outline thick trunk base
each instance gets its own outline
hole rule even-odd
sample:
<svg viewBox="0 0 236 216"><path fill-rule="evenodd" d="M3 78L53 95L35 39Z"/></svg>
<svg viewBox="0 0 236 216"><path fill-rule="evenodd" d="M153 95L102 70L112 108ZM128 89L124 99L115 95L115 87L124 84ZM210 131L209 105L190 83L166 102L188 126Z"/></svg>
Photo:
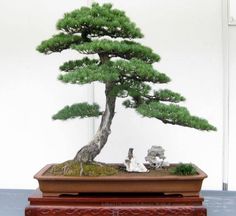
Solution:
<svg viewBox="0 0 236 216"><path fill-rule="evenodd" d="M92 162L96 156L100 153L100 149L99 149L98 145L94 144L91 144L87 145L81 148L76 155L74 159L75 161L82 162Z"/></svg>
<svg viewBox="0 0 236 216"><path fill-rule="evenodd" d="M106 86L106 92L105 90L106 96L106 105L105 110L102 116L101 122L97 132L93 140L87 145L81 148L76 155L74 159L75 161L82 162L92 162L94 159L100 152L106 143L109 135L111 132L110 128L111 126L112 120L114 116L116 97L111 95L112 85L113 87L112 83L107 83Z"/></svg>

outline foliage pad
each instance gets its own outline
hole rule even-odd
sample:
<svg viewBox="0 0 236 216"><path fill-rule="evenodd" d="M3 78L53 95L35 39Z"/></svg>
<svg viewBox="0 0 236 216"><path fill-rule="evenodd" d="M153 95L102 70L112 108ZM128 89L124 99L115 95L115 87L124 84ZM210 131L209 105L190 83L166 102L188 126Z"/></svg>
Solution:
<svg viewBox="0 0 236 216"><path fill-rule="evenodd" d="M37 47L37 51L38 51L45 54L49 54L55 52L60 52L63 50L70 48L71 45L75 43L77 44L81 42L82 41L80 36L64 34L65 33L61 33L57 35L55 35L49 39L41 42L41 44Z"/></svg>
<svg viewBox="0 0 236 216"><path fill-rule="evenodd" d="M116 41L105 39L101 39L103 40L96 40L78 45L73 45L72 48L83 54L107 54L110 58L113 57L118 57L126 59L130 59L135 58L145 61L147 63L152 63L157 62L160 60L160 56L157 54L153 53L152 49L151 49L140 44L136 42L124 40L125 41Z"/></svg>
<svg viewBox="0 0 236 216"><path fill-rule="evenodd" d="M112 4L105 4L101 5L94 3L91 8L87 7L81 7L81 8L65 14L63 18L58 21L57 26L57 30L63 30L71 34L77 33L81 33L84 38L88 35L94 37L105 36L109 36L115 38L121 37L122 38L140 38L143 36L139 29L130 20L125 14L125 12L116 9L112 9Z"/></svg>
<svg viewBox="0 0 236 216"><path fill-rule="evenodd" d="M187 109L187 108L179 106L174 104L170 104L168 105L163 103L157 102L152 102L148 104L145 103L139 106L136 110L141 114L146 117L152 117L156 118L160 120L164 123L175 124L183 126L190 127L197 129L204 130L216 130L216 128L208 123L207 120L195 116L191 116L191 115Z"/></svg>
<svg viewBox="0 0 236 216"><path fill-rule="evenodd" d="M54 120L58 119L63 120L71 119L77 117L83 118L88 117L97 117L102 114L101 113L99 110L99 106L96 104L90 105L87 103L77 103L79 104L70 105L72 106L67 106L65 107L56 114L53 117Z"/></svg>

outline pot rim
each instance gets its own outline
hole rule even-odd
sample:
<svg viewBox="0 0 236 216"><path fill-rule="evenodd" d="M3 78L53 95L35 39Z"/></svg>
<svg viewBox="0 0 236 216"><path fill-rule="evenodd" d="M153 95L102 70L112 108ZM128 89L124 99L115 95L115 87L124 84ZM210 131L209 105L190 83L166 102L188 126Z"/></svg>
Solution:
<svg viewBox="0 0 236 216"><path fill-rule="evenodd" d="M97 177L89 176L54 176L44 175L47 170L52 166L56 164L49 164L44 167L38 172L34 175L34 178L38 180L50 180L59 181L63 180L80 181L141 181L154 181L179 180L177 181L186 180L198 180L202 179L207 178L207 174L195 165L193 163L193 165L196 169L198 173L197 175L185 176L170 175L164 176L136 176L128 176L130 177L124 176L116 176L118 175L110 176L95 176Z"/></svg>

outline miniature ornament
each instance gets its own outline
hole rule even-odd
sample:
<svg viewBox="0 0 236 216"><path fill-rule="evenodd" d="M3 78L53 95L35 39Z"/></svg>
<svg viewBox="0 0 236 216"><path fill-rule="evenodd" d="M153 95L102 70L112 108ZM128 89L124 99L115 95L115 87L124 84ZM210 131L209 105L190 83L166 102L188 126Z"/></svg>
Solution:
<svg viewBox="0 0 236 216"><path fill-rule="evenodd" d="M148 150L148 153L146 157L145 158L146 161L149 162L149 163L151 167L160 168L167 166L169 166L169 163L168 162L164 162L164 161L166 158L164 155L165 150L160 146L152 146L151 149ZM160 160L157 159L159 158Z"/></svg>
<svg viewBox="0 0 236 216"><path fill-rule="evenodd" d="M128 155L124 162L125 168L126 166L126 171L129 172L149 172L145 166L141 163L137 162L137 161L134 156L133 153L133 148L129 148Z"/></svg>

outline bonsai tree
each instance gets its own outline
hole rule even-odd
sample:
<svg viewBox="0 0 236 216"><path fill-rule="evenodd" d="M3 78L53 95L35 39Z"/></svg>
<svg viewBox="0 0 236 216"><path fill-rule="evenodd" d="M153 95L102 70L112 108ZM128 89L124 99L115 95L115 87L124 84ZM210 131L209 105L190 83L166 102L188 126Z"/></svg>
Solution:
<svg viewBox="0 0 236 216"><path fill-rule="evenodd" d="M161 89L155 90L153 86L156 85L170 82L170 78L166 75L156 70L152 64L160 61L160 56L150 48L142 45L135 40L144 37L140 30L126 15L123 11L117 9L113 9L111 4L106 4L100 5L95 3L90 7L84 7L65 14L63 18L58 21L56 26L59 33L54 35L49 39L42 42L37 48L38 51L45 54L50 54L56 52L61 52L67 49L72 49L87 56L81 59L66 62L59 68L62 72L58 79L65 83L77 84L82 85L94 82L100 82L104 84L106 101L105 110L100 110L99 105L95 103L90 105L87 102L77 103L70 106L66 106L53 116L53 119L65 120L75 118L97 117L101 116L101 122L93 139L78 151L74 160L80 162L93 162L95 157L98 155L106 143L111 132L111 126L115 111L116 100L118 97L124 99L123 104L126 108L131 108L143 116L151 118L155 118L166 124L178 125L208 131L217 129L206 121L207 120L191 115L187 109L176 104L185 100L180 94L167 89ZM87 57L91 54L97 54L97 59L91 59Z"/></svg>

